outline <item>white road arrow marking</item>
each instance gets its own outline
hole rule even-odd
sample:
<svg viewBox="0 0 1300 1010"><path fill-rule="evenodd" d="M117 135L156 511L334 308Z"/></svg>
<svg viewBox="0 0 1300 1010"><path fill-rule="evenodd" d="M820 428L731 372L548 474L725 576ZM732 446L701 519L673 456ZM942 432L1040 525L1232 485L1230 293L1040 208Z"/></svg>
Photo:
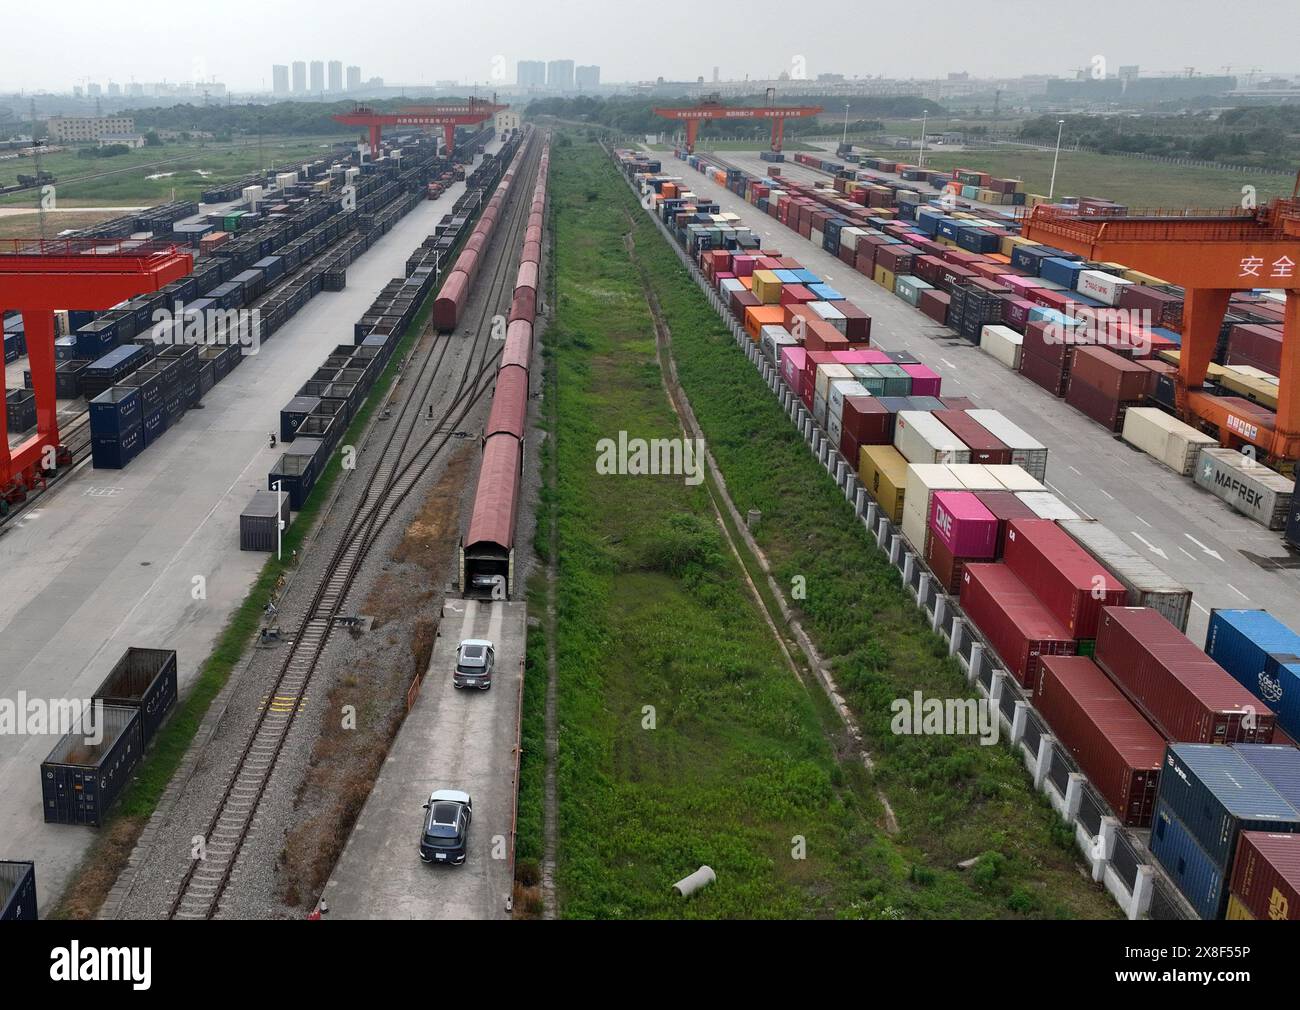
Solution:
<svg viewBox="0 0 1300 1010"><path fill-rule="evenodd" d="M1131 531L1131 535L1137 539L1151 551L1155 554L1163 559L1167 560L1168 556L1166 552L1151 543L1138 533Z"/></svg>
<svg viewBox="0 0 1300 1010"><path fill-rule="evenodd" d="M1211 549L1189 534L1184 533L1184 536L1201 549L1205 553L1210 556L1219 561L1224 560L1218 552Z"/></svg>
<svg viewBox="0 0 1300 1010"><path fill-rule="evenodd" d="M939 361L940 360L942 364L949 368L956 368L953 364L945 358L940 357Z"/></svg>

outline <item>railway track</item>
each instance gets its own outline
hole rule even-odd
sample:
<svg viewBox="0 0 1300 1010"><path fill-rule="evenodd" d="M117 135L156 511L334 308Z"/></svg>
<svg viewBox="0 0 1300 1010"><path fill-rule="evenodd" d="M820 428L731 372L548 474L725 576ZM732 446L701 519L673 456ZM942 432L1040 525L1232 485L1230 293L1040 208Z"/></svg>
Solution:
<svg viewBox="0 0 1300 1010"><path fill-rule="evenodd" d="M519 168L507 197L506 227L493 237L497 257L481 306L472 324L436 338L421 361L416 379L408 389L355 509L340 536L288 652L208 823L203 858L192 861L179 883L168 913L168 918L209 919L216 915L298 712L299 704L320 664L334 624L345 606L349 593L379 535L491 384L500 348L492 355L492 316L497 313L515 273L513 265L528 215L527 182L534 174L542 145L535 135L519 155ZM443 370L449 348L457 333L475 341L443 410L423 436L415 437L424 422L421 412Z"/></svg>

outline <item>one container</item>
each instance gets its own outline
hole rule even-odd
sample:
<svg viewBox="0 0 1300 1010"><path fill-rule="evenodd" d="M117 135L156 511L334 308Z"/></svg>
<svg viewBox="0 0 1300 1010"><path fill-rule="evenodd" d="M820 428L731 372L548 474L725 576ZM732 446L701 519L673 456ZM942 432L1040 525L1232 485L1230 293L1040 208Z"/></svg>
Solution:
<svg viewBox="0 0 1300 1010"><path fill-rule="evenodd" d="M29 861L0 861L0 921L34 921L38 920L34 863Z"/></svg>
<svg viewBox="0 0 1300 1010"><path fill-rule="evenodd" d="M1168 739L1194 743L1271 743L1275 715L1155 610L1139 607L1104 607L1096 640L1095 660Z"/></svg>
<svg viewBox="0 0 1300 1010"><path fill-rule="evenodd" d="M102 825L110 808L126 785L143 749L140 711L134 707L103 705L102 710L102 738L99 743L88 743L87 726L79 726L60 740L41 765L44 820L49 823Z"/></svg>
<svg viewBox="0 0 1300 1010"><path fill-rule="evenodd" d="M1220 498L1237 511L1270 529L1283 529L1294 493L1294 481L1234 450L1225 448L1206 448L1201 451L1193 477L1195 483Z"/></svg>
<svg viewBox="0 0 1300 1010"><path fill-rule="evenodd" d="M139 710L141 717L142 744L147 747L178 697L177 668L177 655L175 650L152 649L132 647L127 650L91 698L114 706L133 707Z"/></svg>
<svg viewBox="0 0 1300 1010"><path fill-rule="evenodd" d="M1201 432L1157 408L1151 407L1130 407L1125 413L1122 434L1123 440L1141 450L1181 475L1191 476L1200 454L1205 447L1218 447L1218 440Z"/></svg>
<svg viewBox="0 0 1300 1010"><path fill-rule="evenodd" d="M962 608L988 640L1021 686L1032 689L1036 687L1042 655L1074 655L1075 642L1072 636L1021 581L1004 564L968 564L963 572L960 599Z"/></svg>
<svg viewBox="0 0 1300 1010"><path fill-rule="evenodd" d="M1231 893L1252 918L1285 921L1300 921L1300 833L1241 831L1231 879Z"/></svg>
<svg viewBox="0 0 1300 1010"><path fill-rule="evenodd" d="M1166 741L1090 658L1081 656L1043 656L1042 671L1033 700L1054 733L1124 825L1145 828L1152 820Z"/></svg>
<svg viewBox="0 0 1300 1010"><path fill-rule="evenodd" d="M1185 632L1190 614L1192 592L1153 564L1100 522L1094 520L1066 519L1057 522L1078 544L1117 578L1127 590L1127 606L1146 607L1157 611L1181 632Z"/></svg>
<svg viewBox="0 0 1300 1010"><path fill-rule="evenodd" d="M970 463L970 450L930 412L905 410L898 413L895 424L894 445L909 462L925 464L940 463Z"/></svg>
<svg viewBox="0 0 1300 1010"><path fill-rule="evenodd" d="M1236 680L1275 712L1278 725L1290 736L1300 738L1300 636L1264 610L1215 609L1210 613L1205 652Z"/></svg>
<svg viewBox="0 0 1300 1010"><path fill-rule="evenodd" d="M930 518L930 526L933 533L957 558L988 560L995 556L998 537L998 521L971 491L941 491L935 493Z"/></svg>
<svg viewBox="0 0 1300 1010"><path fill-rule="evenodd" d="M291 504L288 494L271 491L256 491L241 514L240 519L240 550L270 552L276 550L280 533L276 523L281 521L287 530L291 515Z"/></svg>
<svg viewBox="0 0 1300 1010"><path fill-rule="evenodd" d="M1051 492L1041 491L1017 492L1017 496L1032 510L1037 518L1056 521L1078 519L1078 514Z"/></svg>
<svg viewBox="0 0 1300 1010"><path fill-rule="evenodd" d="M1085 551L1053 521L1042 519L1012 521L1006 533L1004 562L1076 639L1095 639L1102 608L1108 606L1123 606L1127 601L1127 590L1106 568Z"/></svg>
<svg viewBox="0 0 1300 1010"><path fill-rule="evenodd" d="M1010 462L1019 465L1039 481L1046 481L1047 448L1008 419L1000 411L989 409L967 410L968 415L988 431L1011 451Z"/></svg>
<svg viewBox="0 0 1300 1010"><path fill-rule="evenodd" d="M1011 520L1023 518L1037 518L1036 513L1016 497L1015 493L1007 491L993 491L989 492L976 492L976 496L995 518L998 523L998 536L995 548L995 558L1001 558L1004 552L1005 534Z"/></svg>
<svg viewBox="0 0 1300 1010"><path fill-rule="evenodd" d="M142 397L139 389L135 387L115 386L106 390L90 401L89 409L92 435L104 438L120 438L139 426L142 420Z"/></svg>

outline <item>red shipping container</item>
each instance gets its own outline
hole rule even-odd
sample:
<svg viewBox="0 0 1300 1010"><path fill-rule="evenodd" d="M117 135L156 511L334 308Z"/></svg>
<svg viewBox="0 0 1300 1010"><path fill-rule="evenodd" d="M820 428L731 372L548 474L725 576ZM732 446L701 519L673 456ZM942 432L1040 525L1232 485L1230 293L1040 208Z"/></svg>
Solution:
<svg viewBox="0 0 1300 1010"><path fill-rule="evenodd" d="M733 316L743 324L745 315L745 308L754 307L761 304L758 298L749 291L744 290L731 293L730 306Z"/></svg>
<svg viewBox="0 0 1300 1010"><path fill-rule="evenodd" d="M812 309L800 304L784 304L783 326L797 338L801 338L806 331L807 324L814 321L820 321L821 317ZM798 319L804 319L803 329L799 329Z"/></svg>
<svg viewBox="0 0 1300 1010"><path fill-rule="evenodd" d="M844 435L851 438L859 445L887 445L892 443L894 416L877 398L868 396L851 396L845 398L841 422ZM858 456L845 454L853 467L857 468Z"/></svg>
<svg viewBox="0 0 1300 1010"><path fill-rule="evenodd" d="M863 310L853 303L846 300L841 300L834 303L845 319L844 333L853 344L864 344L870 342L871 317Z"/></svg>
<svg viewBox="0 0 1300 1010"><path fill-rule="evenodd" d="M944 409L960 411L978 409L978 404L972 398L961 396L954 397L950 396L944 396L939 398Z"/></svg>
<svg viewBox="0 0 1300 1010"><path fill-rule="evenodd" d="M961 607L984 635L1021 686L1032 689L1036 686L1041 657L1047 655L1074 655L1075 641L1068 631L1005 564L967 564L963 573L960 594Z"/></svg>
<svg viewBox="0 0 1300 1010"><path fill-rule="evenodd" d="M1245 365L1259 368L1273 375L1280 375L1282 344L1282 327L1253 324L1237 324L1230 328L1225 363L1229 365Z"/></svg>
<svg viewBox="0 0 1300 1010"><path fill-rule="evenodd" d="M937 256L928 254L915 257L912 266L913 274L931 284L937 284L940 271L944 262Z"/></svg>
<svg viewBox="0 0 1300 1010"><path fill-rule="evenodd" d="M1096 640L1095 660L1166 738L1174 741L1206 744L1271 743L1275 715L1157 611L1139 607L1108 607L1103 609Z"/></svg>
<svg viewBox="0 0 1300 1010"><path fill-rule="evenodd" d="M1001 558L1004 552L1007 527L1012 520L1038 518L1032 509L1018 498L1015 493L1008 491L988 491L986 492L976 492L976 496L998 521L999 526L995 557Z"/></svg>
<svg viewBox="0 0 1300 1010"><path fill-rule="evenodd" d="M955 557L946 545L936 536L928 536L925 550L925 562L944 591L952 595L959 595L964 571L967 563L978 562L983 559L969 559Z"/></svg>
<svg viewBox="0 0 1300 1010"><path fill-rule="evenodd" d="M934 416L963 443L971 450L970 463L997 465L1011 464L1012 460L1011 450L976 421L960 410L945 409L932 412Z"/></svg>
<svg viewBox="0 0 1300 1010"><path fill-rule="evenodd" d="M1231 882L1231 891L1256 920L1300 921L1300 834L1244 831L1238 840Z"/></svg>
<svg viewBox="0 0 1300 1010"><path fill-rule="evenodd" d="M1020 369L1021 374L1053 395L1059 397L1064 396L1066 389L1066 373L1062 362L1054 362L1038 355L1026 352L1022 349Z"/></svg>
<svg viewBox="0 0 1300 1010"><path fill-rule="evenodd" d="M779 300L780 305L801 304L817 300L816 296L806 286L795 284L782 285Z"/></svg>
<svg viewBox="0 0 1300 1010"><path fill-rule="evenodd" d="M1071 380L1084 382L1103 393L1110 399L1122 402L1136 402L1142 400L1148 392L1150 381L1150 373L1139 365L1104 347L1086 346L1075 348L1070 367Z"/></svg>
<svg viewBox="0 0 1300 1010"><path fill-rule="evenodd" d="M924 314L942 324L946 324L952 296L947 292L932 288L922 290L920 294L919 307Z"/></svg>
<svg viewBox="0 0 1300 1010"><path fill-rule="evenodd" d="M970 491L937 491L933 498L929 524L934 537L941 540L954 557L976 560L989 560L995 555L998 537L998 520Z"/></svg>
<svg viewBox="0 0 1300 1010"><path fill-rule="evenodd" d="M1167 742L1089 657L1047 656L1042 659L1042 671L1033 701L1055 735L1110 806L1122 824L1132 827L1150 826Z"/></svg>
<svg viewBox="0 0 1300 1010"><path fill-rule="evenodd" d="M1118 432L1122 430L1127 407L1130 401L1122 401L1112 398L1106 393L1093 387L1072 374L1067 381L1065 399L1067 403L1112 432Z"/></svg>
<svg viewBox="0 0 1300 1010"><path fill-rule="evenodd" d="M1011 522L1006 534L1005 562L1077 639L1095 639L1102 607L1123 606L1127 601L1127 591L1121 582L1053 521L1041 519L1018 519Z"/></svg>

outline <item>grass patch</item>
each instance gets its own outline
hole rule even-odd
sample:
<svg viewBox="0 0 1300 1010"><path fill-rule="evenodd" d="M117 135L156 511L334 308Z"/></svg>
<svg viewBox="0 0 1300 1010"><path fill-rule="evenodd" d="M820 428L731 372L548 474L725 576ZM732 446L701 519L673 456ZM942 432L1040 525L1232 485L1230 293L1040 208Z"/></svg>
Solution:
<svg viewBox="0 0 1300 1010"><path fill-rule="evenodd" d="M559 310L550 336L558 358L560 587L560 899L564 915L837 916L842 917L1073 918L1118 916L1112 901L1085 877L1018 759L1002 746L982 747L970 738L894 736L889 703L918 689L940 698L969 696L963 678L837 490L814 461L761 380L599 148L581 143L557 150L554 179ZM761 509L765 518L756 536L781 585L807 581L799 614L857 714L878 767L873 778L833 762L809 697L774 656L775 646L740 588L729 556L719 563L710 556L712 518L702 497L666 479L595 476L594 440L624 431L646 437L671 434L645 306L622 246L632 210L635 243L671 329L679 376L739 510ZM661 896L665 875L707 861L719 872L719 884L685 906ZM892 838L876 829L875 788L883 789L899 818L900 834ZM809 859L793 870L787 844L793 832L809 838ZM660 730L637 731L640 706L658 701ZM980 873L956 871L958 861L980 857ZM685 524L680 513L708 520Z"/></svg>

